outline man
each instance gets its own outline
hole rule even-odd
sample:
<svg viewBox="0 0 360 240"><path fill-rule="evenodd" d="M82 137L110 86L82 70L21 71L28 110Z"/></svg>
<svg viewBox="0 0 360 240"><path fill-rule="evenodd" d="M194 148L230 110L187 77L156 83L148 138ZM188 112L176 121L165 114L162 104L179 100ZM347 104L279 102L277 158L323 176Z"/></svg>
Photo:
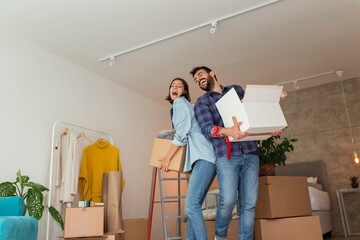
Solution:
<svg viewBox="0 0 360 240"><path fill-rule="evenodd" d="M239 85L221 86L218 82L215 74L210 68L203 66L193 68L194 69L189 73L193 76L195 83L203 90L207 92L196 100L195 107L195 116L201 128L203 134L208 137L213 145L216 158L216 168L219 186L219 200L215 222L215 239L221 240L226 239L228 229L231 218L231 214L238 198L240 206L240 214L238 235L240 240L252 240L253 238L255 207L257 198L258 187L259 161L257 146L257 141L252 141L236 142L230 143L227 137L230 136L237 140L249 136L249 133L240 131L241 121L230 128L225 128L220 115L214 104L233 87L241 100L244 95L244 91ZM271 134L276 136L282 131L278 131Z"/></svg>

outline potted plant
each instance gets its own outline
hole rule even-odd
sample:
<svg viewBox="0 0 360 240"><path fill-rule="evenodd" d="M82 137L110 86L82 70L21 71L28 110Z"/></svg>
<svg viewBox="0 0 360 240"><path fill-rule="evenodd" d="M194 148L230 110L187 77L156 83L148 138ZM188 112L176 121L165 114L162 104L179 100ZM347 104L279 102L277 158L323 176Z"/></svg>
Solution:
<svg viewBox="0 0 360 240"><path fill-rule="evenodd" d="M42 205L43 201L43 192L50 190L43 185L33 182L29 182L30 177L21 175L20 169L17 173L16 182L4 182L0 183L0 197L5 197L18 196L23 198L25 205L25 209L23 215L25 215L28 211L28 215L40 220L42 216L44 210L44 206ZM60 224L63 230L64 225L61 216L57 210L50 205L49 210L52 217Z"/></svg>
<svg viewBox="0 0 360 240"><path fill-rule="evenodd" d="M358 188L358 177L355 176L351 176L349 179L351 183L352 188Z"/></svg>
<svg viewBox="0 0 360 240"><path fill-rule="evenodd" d="M259 146L260 156L259 160L260 165L259 174L261 176L275 176L275 165L285 165L286 157L286 152L290 152L294 150L292 143L298 140L294 138L291 139L283 138L281 142L279 135L277 136L273 136L265 140L259 142Z"/></svg>

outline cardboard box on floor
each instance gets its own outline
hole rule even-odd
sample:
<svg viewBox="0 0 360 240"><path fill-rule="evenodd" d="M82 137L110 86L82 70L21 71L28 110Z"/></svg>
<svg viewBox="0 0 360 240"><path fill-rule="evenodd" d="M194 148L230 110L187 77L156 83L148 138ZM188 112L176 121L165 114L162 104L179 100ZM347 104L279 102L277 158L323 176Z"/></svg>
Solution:
<svg viewBox="0 0 360 240"><path fill-rule="evenodd" d="M104 207L86 207L84 208L65 208L64 234L64 238L89 237L104 236Z"/></svg>
<svg viewBox="0 0 360 240"><path fill-rule="evenodd" d="M105 235L101 237L87 237L71 238L60 238L60 240L122 240L122 235L116 234L118 235Z"/></svg>
<svg viewBox="0 0 360 240"><path fill-rule="evenodd" d="M272 218L292 217L299 216L311 216L312 214L310 199L309 194L307 181L306 177L288 176L264 176L259 178L259 185L257 202L255 210L255 219Z"/></svg>
<svg viewBox="0 0 360 240"><path fill-rule="evenodd" d="M216 102L216 106L222 118L225 127L234 127L234 121L243 123L239 126L241 131L251 133L251 135L240 140L236 140L231 137L228 138L232 142L240 141L261 140L269 138L271 132L285 128L287 124L280 105L279 102L283 86L255 85L247 85L244 97L242 103L234 88L227 92L221 99Z"/></svg>
<svg viewBox="0 0 360 240"><path fill-rule="evenodd" d="M147 240L148 234L148 220L143 218L139 218L141 219L127 219L123 220L124 224L124 232L122 235L123 238L120 240Z"/></svg>
<svg viewBox="0 0 360 240"><path fill-rule="evenodd" d="M161 162L160 163L159 158L161 158L165 157L165 156L169 150L172 143L172 140L162 139L155 138L154 140L152 152L150 161L149 165L155 167L159 167ZM184 165L185 161L186 151L186 146L180 147L171 160L169 168L170 170L179 172L183 172Z"/></svg>
<svg viewBox="0 0 360 240"><path fill-rule="evenodd" d="M231 220L229 225L227 239L238 239L238 228L239 220ZM206 228L208 239L211 240L215 238L215 221L205 221ZM181 225L181 229L182 239L185 240L186 240L187 223L182 223Z"/></svg>
<svg viewBox="0 0 360 240"><path fill-rule="evenodd" d="M317 216L308 216L304 217L285 218L275 219L259 219L255 220L255 224L254 239L257 240L323 240L322 235L319 217Z"/></svg>

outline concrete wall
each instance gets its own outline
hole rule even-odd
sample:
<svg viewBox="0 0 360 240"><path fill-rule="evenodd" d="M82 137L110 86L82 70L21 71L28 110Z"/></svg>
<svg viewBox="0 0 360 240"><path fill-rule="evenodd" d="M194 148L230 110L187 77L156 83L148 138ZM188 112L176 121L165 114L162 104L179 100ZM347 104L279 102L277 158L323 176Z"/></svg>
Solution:
<svg viewBox="0 0 360 240"><path fill-rule="evenodd" d="M289 93L287 98L281 101L281 105L288 123L288 127L283 134L284 136L300 140L294 144L295 151L287 155L287 164L301 162L316 161L320 160L325 162L327 173L327 178L332 209L331 212L336 235L343 234L342 226L336 194L336 189L347 188L351 188L350 184L349 177L354 175L360 177L360 167L358 167L352 162L353 154L353 146L345 109L340 82L333 83ZM358 153L360 153L360 78L343 81L343 84L353 133L356 140ZM360 234L360 193L346 194L346 199L351 226L351 228L354 234Z"/></svg>

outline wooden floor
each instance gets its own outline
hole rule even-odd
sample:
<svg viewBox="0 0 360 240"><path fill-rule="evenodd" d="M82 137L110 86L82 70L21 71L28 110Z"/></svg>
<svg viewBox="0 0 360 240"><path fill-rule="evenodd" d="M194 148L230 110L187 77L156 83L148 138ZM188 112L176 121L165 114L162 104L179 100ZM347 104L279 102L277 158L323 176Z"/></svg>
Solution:
<svg viewBox="0 0 360 240"><path fill-rule="evenodd" d="M341 236L336 236L332 237L324 238L324 240L360 240L360 236L351 236L347 237Z"/></svg>

